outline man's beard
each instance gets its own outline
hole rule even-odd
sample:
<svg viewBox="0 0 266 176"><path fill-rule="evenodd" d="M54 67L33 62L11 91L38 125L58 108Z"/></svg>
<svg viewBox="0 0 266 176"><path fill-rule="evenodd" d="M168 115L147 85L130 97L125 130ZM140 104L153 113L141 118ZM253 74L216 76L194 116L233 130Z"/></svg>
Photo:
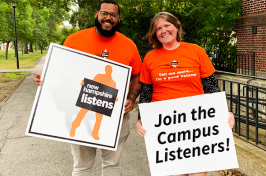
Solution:
<svg viewBox="0 0 266 176"><path fill-rule="evenodd" d="M106 30L102 29L102 27L98 19L98 15L95 19L95 25L97 29L97 30L100 34L101 36L106 37L108 38L113 36L115 33L115 32L119 30L120 22L118 21L117 25L114 26L110 29L112 30ZM103 20L102 22L108 21L108 22L112 24L114 23L109 20Z"/></svg>

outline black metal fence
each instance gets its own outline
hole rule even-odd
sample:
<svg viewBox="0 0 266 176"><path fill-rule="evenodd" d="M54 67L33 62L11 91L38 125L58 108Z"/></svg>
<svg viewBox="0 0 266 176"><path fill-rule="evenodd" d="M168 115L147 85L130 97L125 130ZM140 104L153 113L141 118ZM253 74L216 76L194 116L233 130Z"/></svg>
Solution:
<svg viewBox="0 0 266 176"><path fill-rule="evenodd" d="M225 79L217 78L219 82L219 85L222 91L225 91L228 104L229 111L233 112L235 117L235 125L233 129L234 134L238 137L245 140L253 145L257 146L266 151L266 101L266 88L249 84L241 83ZM220 71L216 71L216 73L228 74L238 76L249 78L262 80L266 81L266 78L258 78L258 77L242 75Z"/></svg>
<svg viewBox="0 0 266 176"><path fill-rule="evenodd" d="M214 53L210 55L209 56L216 70L218 70L235 73L247 75L255 76L255 52L249 53L240 53L236 54L234 53L228 54Z"/></svg>
<svg viewBox="0 0 266 176"><path fill-rule="evenodd" d="M248 75L255 76L255 52L251 52L253 53L242 53L244 54L238 53L237 56L237 66L238 70L237 73L242 74Z"/></svg>
<svg viewBox="0 0 266 176"><path fill-rule="evenodd" d="M213 52L213 54L209 55L210 58L216 70L218 70L230 72L236 73L237 67L237 55L234 53L228 54L224 54Z"/></svg>

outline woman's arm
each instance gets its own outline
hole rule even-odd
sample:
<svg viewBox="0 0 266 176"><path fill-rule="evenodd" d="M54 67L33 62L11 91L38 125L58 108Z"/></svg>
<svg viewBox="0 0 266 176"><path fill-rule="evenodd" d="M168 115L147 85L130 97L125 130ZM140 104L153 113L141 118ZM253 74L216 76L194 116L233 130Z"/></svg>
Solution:
<svg viewBox="0 0 266 176"><path fill-rule="evenodd" d="M152 101L152 98L153 88L152 84L143 84L142 91L141 89L140 95L139 104L144 103L148 103ZM137 132L140 136L144 137L146 133L146 130L143 128L141 120L140 114L138 111L138 120L136 124L136 128Z"/></svg>
<svg viewBox="0 0 266 176"><path fill-rule="evenodd" d="M153 88L152 84L145 84L143 83L142 89L140 93L140 95L139 104L144 103L148 103L152 101L152 98ZM140 114L139 112L138 115L138 120L141 119Z"/></svg>
<svg viewBox="0 0 266 176"><path fill-rule="evenodd" d="M203 89L205 93L206 94L211 93L220 92L220 89L218 85L218 81L215 77L213 73L212 75L206 78L202 78L201 80L202 80ZM229 112L228 122L230 127L233 128L235 122L234 115L233 113Z"/></svg>
<svg viewBox="0 0 266 176"><path fill-rule="evenodd" d="M202 78L201 80L202 80L203 89L205 94L211 93L220 92L220 89L218 85L218 81L214 75L213 73L212 75L206 78Z"/></svg>

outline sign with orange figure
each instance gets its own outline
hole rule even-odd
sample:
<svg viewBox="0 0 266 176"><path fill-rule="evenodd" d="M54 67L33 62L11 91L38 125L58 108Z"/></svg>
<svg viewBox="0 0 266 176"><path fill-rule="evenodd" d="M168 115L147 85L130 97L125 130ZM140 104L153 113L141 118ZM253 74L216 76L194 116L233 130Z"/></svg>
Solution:
<svg viewBox="0 0 266 176"><path fill-rule="evenodd" d="M116 85L111 76L111 72L106 72L106 74L102 74L96 75L96 77L92 80L84 78L84 82L81 89L76 105L82 108L94 111L110 117L112 113L118 91L119 90L115 89ZM109 65L105 66L110 70L113 68ZM99 79L97 83L97 78Z"/></svg>
<svg viewBox="0 0 266 176"><path fill-rule="evenodd" d="M55 44L51 44L47 55L41 78L43 82L38 88L32 110L27 129L26 134L27 135L82 145L112 150L116 150L120 133L124 113L124 104L126 100L131 74L131 67L97 56L89 54Z"/></svg>

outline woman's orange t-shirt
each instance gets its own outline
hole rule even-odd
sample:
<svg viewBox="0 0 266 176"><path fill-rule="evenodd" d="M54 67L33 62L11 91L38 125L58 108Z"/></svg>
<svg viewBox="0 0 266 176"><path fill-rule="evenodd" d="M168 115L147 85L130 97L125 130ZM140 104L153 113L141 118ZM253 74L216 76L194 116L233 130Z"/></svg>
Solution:
<svg viewBox="0 0 266 176"><path fill-rule="evenodd" d="M179 47L174 50L167 50L163 48L153 50L148 53L147 54L144 59L140 76L140 81L146 84L153 84L153 91L152 100L153 102L184 97L197 95L204 94L202 86L201 78L206 78L213 74L215 70L204 49L197 45L183 42L181 42Z"/></svg>

